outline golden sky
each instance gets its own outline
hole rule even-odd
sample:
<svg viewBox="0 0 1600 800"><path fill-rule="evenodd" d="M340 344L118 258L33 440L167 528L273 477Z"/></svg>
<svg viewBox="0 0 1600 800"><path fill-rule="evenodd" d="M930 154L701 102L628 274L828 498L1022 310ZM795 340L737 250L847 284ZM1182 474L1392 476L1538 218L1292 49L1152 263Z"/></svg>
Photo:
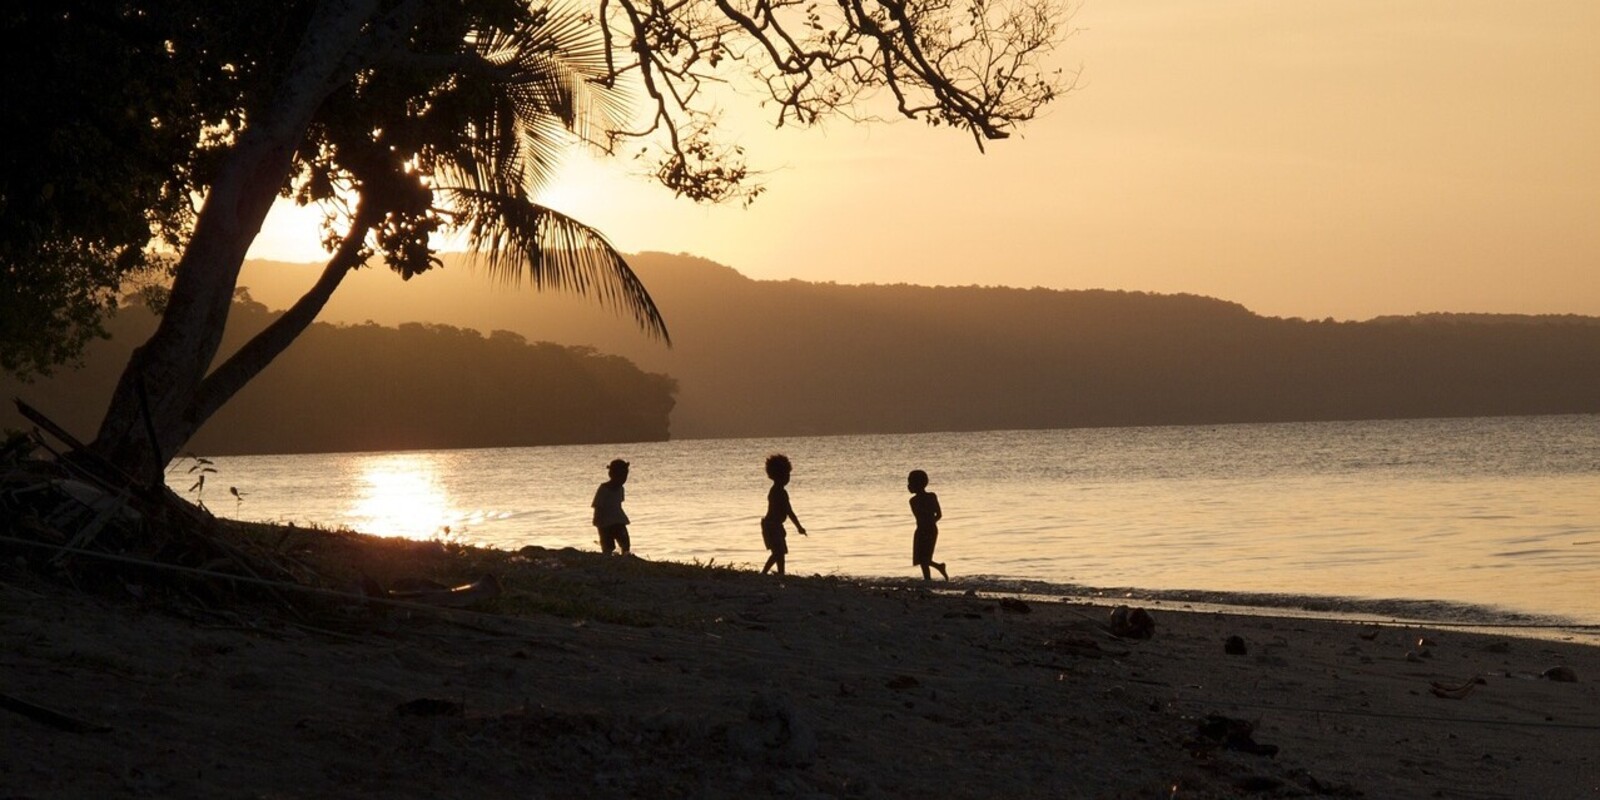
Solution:
<svg viewBox="0 0 1600 800"><path fill-rule="evenodd" d="M694 206L629 173L632 163L573 159L561 184L540 200L606 232L619 249L694 253L759 278L871 283L970 284L1188 292L1236 301L1263 315L1350 319L1430 311L1600 314L1600 3L1595 0L1352 0L1338 4L1305 0L1087 0L1072 19L1076 32L1057 57L1064 68L1082 68L1080 86L1012 139L980 153L962 133L910 123L862 126L840 121L815 131L772 131L756 106L726 109L731 132L766 176L767 192L751 208ZM303 215L275 212L252 257L321 262L315 226Z"/></svg>

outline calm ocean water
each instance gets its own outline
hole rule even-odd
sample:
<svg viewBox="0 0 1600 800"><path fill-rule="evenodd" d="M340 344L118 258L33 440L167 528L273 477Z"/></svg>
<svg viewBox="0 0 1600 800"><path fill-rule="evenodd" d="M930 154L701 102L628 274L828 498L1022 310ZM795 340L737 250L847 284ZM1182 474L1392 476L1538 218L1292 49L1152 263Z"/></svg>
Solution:
<svg viewBox="0 0 1600 800"><path fill-rule="evenodd" d="M937 554L955 578L1047 594L1129 597L1164 602L1263 606L1316 613L1486 623L1550 622L1600 626L1600 415L673 441L616 445L217 458L203 500L218 514L244 519L317 524L385 535L450 539L511 549L527 545L597 549L588 502L614 456L633 462L626 502L635 553L645 558L754 565L765 561L758 525L769 484L761 470L765 454L784 451L796 463L790 497L810 536L789 535L791 573L913 577L906 472L927 469L945 512ZM169 482L183 488L181 462Z"/></svg>

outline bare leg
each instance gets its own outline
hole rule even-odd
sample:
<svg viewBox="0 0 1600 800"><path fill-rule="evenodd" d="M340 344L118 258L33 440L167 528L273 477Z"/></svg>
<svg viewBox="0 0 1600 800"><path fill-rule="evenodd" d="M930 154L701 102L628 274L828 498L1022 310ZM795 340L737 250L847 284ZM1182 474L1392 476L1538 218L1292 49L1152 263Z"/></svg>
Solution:
<svg viewBox="0 0 1600 800"><path fill-rule="evenodd" d="M928 564L924 562L921 566L922 575L925 581L931 580L930 569Z"/></svg>
<svg viewBox="0 0 1600 800"><path fill-rule="evenodd" d="M946 568L946 564L942 562L933 562L932 566L940 573L944 580L948 581L949 577ZM927 577L926 573L927 569L925 565L924 569L925 577Z"/></svg>
<svg viewBox="0 0 1600 800"><path fill-rule="evenodd" d="M781 564L778 554L773 554L769 558L761 571L763 575L767 574L772 567L776 564ZM781 575L782 570L781 565L779 570Z"/></svg>

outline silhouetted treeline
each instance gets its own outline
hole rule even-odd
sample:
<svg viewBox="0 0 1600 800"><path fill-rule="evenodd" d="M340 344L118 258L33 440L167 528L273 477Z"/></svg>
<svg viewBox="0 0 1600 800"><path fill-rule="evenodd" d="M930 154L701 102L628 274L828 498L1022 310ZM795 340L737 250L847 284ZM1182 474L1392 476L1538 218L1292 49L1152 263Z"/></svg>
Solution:
<svg viewBox="0 0 1600 800"><path fill-rule="evenodd" d="M862 286L749 280L730 268L692 257L645 253L630 259L666 316L675 344L670 351L638 334L628 323L581 300L526 293L487 294L459 264L448 264L432 302L451 292L449 279L488 298L471 309L474 316L537 338L592 345L678 379L680 387L672 432L679 437L812 434L1593 412L1600 411L1600 326L1576 322L1593 318L1447 315L1360 322L1304 321L1261 317L1234 303L1190 295L981 287Z"/></svg>
<svg viewBox="0 0 1600 800"><path fill-rule="evenodd" d="M1372 319L1376 323L1405 322L1484 324L1564 325L1600 326L1600 317L1595 317L1572 314L1547 314L1533 315L1435 312L1405 316L1382 316Z"/></svg>
<svg viewBox="0 0 1600 800"><path fill-rule="evenodd" d="M1265 318L1235 303L1188 295L982 287L864 286L752 280L725 266L690 256L643 252L629 259L665 315L675 344L670 350L640 334L630 322L577 297L493 290L455 258L409 285L380 274L351 276L370 282L359 291L341 291L328 313L354 320L382 314L515 330L532 339L590 345L679 380L672 428L674 437L701 437L1600 412L1600 319L1567 315L1442 314L1353 322ZM253 291L284 291L308 283L315 269L263 264L245 276Z"/></svg>
<svg viewBox="0 0 1600 800"><path fill-rule="evenodd" d="M395 327L317 323L198 432L186 450L208 455L450 448L666 440L676 385L665 375L645 373L622 357L602 355L589 348L529 342L521 335L500 329L491 334L439 324L406 323ZM0 377L6 398L22 396L82 438L91 438L129 351L154 331L155 317L141 307L127 307L111 322L112 340L94 345L85 367L28 385ZM260 303L235 302L223 353L231 352L278 315ZM0 426L25 427L9 401L0 412Z"/></svg>

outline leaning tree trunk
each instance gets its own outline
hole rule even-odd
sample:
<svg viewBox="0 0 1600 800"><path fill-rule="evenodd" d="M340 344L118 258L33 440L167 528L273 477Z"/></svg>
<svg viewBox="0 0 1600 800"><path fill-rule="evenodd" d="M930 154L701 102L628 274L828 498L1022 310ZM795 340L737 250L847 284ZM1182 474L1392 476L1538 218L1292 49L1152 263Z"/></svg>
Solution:
<svg viewBox="0 0 1600 800"><path fill-rule="evenodd" d="M348 273L363 263L361 252L367 234L375 224L363 203L354 216L352 227L314 285L293 305L230 357L201 383L175 434L186 440L194 434L202 423L218 410L277 357L314 321Z"/></svg>
<svg viewBox="0 0 1600 800"><path fill-rule="evenodd" d="M133 354L118 383L93 448L140 482L158 483L167 464L204 420L194 400L220 345L242 262L291 169L293 155L320 104L355 68L354 52L378 4L375 0L329 0L315 12L276 97L267 108L257 113L228 155L201 208L192 237L177 266L169 304L154 335Z"/></svg>

